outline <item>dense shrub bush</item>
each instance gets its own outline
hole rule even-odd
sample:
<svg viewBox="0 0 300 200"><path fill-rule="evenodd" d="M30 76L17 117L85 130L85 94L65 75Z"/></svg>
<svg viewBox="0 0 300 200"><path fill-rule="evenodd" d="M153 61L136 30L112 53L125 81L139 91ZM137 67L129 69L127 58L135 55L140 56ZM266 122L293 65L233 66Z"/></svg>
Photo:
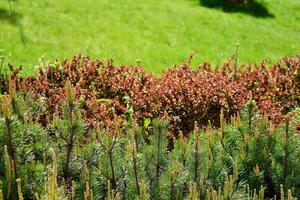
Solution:
<svg viewBox="0 0 300 200"><path fill-rule="evenodd" d="M53 120L53 116L61 114L60 103L65 100L64 85L67 79L75 89L75 100L80 103L79 108L88 127L100 126L113 130L115 119L122 121L130 115L141 124L145 119L159 117L167 113L170 124L170 134L178 134L179 130L187 133L191 131L196 120L200 126L206 126L209 121L216 127L219 123L219 115L222 108L224 110L224 114L227 119L234 114L240 111L242 105L251 98L257 102L258 108L261 113L265 112L269 118L278 123L282 120L281 116L300 104L300 57L287 57L272 66L268 66L263 62L253 67L248 65L236 72L236 78L233 74L234 65L227 61L218 68L213 68L208 64L202 64L196 70L185 64L174 67L164 72L161 77L157 77L144 71L141 67L126 66L113 67L112 61L106 62L99 60L92 60L88 57L77 56L70 61L65 60L61 63L56 62L40 69L38 76L28 77L19 77L20 68L14 69L10 76L1 76L1 93L8 93L8 78L14 82L17 91L28 91L32 93L35 99L45 99L45 111L34 119L45 125Z"/></svg>

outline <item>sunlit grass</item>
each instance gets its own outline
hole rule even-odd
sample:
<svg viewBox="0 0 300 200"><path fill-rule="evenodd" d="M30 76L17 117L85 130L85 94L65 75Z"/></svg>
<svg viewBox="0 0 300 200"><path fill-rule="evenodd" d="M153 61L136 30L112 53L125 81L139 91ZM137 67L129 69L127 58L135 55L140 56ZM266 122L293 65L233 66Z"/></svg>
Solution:
<svg viewBox="0 0 300 200"><path fill-rule="evenodd" d="M95 58L112 58L116 64L136 64L136 59L141 59L141 64L149 71L158 73L176 63L183 62L192 51L198 51L193 61L193 65L206 61L210 61L216 64L231 56L235 51L235 44L240 43L239 64L257 62L263 59L274 62L285 55L294 55L300 53L300 2L293 0L270 0L260 1L274 17L256 17L242 12L228 13L222 11L201 6L198 0L112 0L62 0L58 1L52 0L33 1L29 0L20 0L15 10L18 16L13 20L8 20L9 5L7 1L0 1L0 54L5 56L5 61L18 65L23 64L27 73L32 73L34 68L38 64L37 59L51 60L69 58L80 53L90 55Z"/></svg>

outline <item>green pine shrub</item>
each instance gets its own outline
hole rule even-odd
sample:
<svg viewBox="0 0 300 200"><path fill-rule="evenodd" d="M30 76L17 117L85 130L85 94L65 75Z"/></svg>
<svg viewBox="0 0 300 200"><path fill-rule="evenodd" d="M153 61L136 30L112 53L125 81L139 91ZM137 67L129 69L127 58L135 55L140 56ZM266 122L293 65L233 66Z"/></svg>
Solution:
<svg viewBox="0 0 300 200"><path fill-rule="evenodd" d="M141 200L152 199L190 199L270 199L275 197L279 199L294 199L300 196L300 137L296 127L299 122L299 110L296 108L294 115L290 114L285 116L284 122L276 126L269 120L267 116L258 112L258 107L253 100L248 101L242 108L240 113L233 116L226 121L225 112L221 110L218 129L209 123L206 128L199 128L196 122L193 130L187 137L181 131L177 137L170 137L168 133L170 123L165 119L169 118L166 113L162 119L145 119L143 126L139 126L132 116L132 112L127 113L126 121L120 121L115 117L114 128L107 131L101 126L91 129L86 127L79 108L80 104L74 97L74 89L68 81L64 90L66 98L62 105L62 114L55 117L50 125L43 127L33 117L42 112L43 100L37 101L30 97L30 94L16 93L14 85L10 84L9 94L1 96L0 140L1 144L0 158L0 199L43 199L47 200L58 199L109 199L113 200L126 199L137 199ZM130 99L126 98L127 106L131 106Z"/></svg>

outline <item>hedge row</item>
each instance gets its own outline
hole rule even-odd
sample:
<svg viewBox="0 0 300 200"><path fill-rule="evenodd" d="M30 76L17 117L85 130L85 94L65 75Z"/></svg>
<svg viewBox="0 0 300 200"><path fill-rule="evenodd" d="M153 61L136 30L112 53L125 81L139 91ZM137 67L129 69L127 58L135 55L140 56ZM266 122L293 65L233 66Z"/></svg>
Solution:
<svg viewBox="0 0 300 200"><path fill-rule="evenodd" d="M113 129L115 120L133 119L142 124L145 119L166 116L170 122L170 130L172 134L177 134L179 130L187 133L192 130L196 120L201 126L205 126L210 122L214 125L218 125L221 108L227 118L239 112L242 106L251 98L256 101L260 111L265 113L275 123L280 122L283 114L300 104L300 56L284 58L272 66L266 66L265 61L255 66L248 65L235 71L234 64L227 62L217 68L205 63L193 70L187 63L168 69L159 77L146 72L142 67L127 66L114 67L111 61L93 60L88 57L78 56L69 61L65 60L60 63L56 62L41 68L37 76L23 77L19 75L21 68L14 69L10 66L12 73L8 76L1 75L1 88L3 93L8 93L8 86L10 81L18 91L32 92L35 99L45 99L45 111L35 119L45 125L61 112L60 103L65 100L64 87L66 80L70 80L75 89L76 99L79 104L84 119L88 122L87 127L101 126L108 129Z"/></svg>

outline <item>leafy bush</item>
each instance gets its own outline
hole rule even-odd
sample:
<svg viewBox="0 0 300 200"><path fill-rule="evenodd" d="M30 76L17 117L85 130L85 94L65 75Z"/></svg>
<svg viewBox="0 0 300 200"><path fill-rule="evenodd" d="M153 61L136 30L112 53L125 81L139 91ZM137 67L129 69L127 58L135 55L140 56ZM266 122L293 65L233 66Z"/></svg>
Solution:
<svg viewBox="0 0 300 200"><path fill-rule="evenodd" d="M23 69L19 68L13 70L11 65L12 73L9 77L1 76L1 92L7 93L9 79L14 81L17 91L30 91L36 99L45 99L45 111L34 119L45 125L52 121L53 117L61 114L60 103L65 100L64 87L66 80L70 81L75 90L75 97L84 120L88 122L88 127L100 126L113 131L115 119L121 122L130 115L142 126L144 119L160 117L167 113L170 124L171 134L178 135L179 130L187 134L192 130L195 120L201 126L205 126L210 122L217 127L219 123L219 115L222 108L226 119L240 111L241 107L251 98L256 101L260 112L265 113L276 124L283 120L281 116L300 104L300 57L287 57L268 68L264 62L254 67L248 65L244 68L237 71L235 76L233 75L234 65L229 62L218 68L213 68L208 64L202 64L196 70L185 64L169 69L159 77L147 73L140 67L126 66L113 67L112 62L106 62L99 60L92 60L88 57L77 56L70 61L65 60L61 63L56 62L40 69L39 75L32 77L19 77L19 72Z"/></svg>

